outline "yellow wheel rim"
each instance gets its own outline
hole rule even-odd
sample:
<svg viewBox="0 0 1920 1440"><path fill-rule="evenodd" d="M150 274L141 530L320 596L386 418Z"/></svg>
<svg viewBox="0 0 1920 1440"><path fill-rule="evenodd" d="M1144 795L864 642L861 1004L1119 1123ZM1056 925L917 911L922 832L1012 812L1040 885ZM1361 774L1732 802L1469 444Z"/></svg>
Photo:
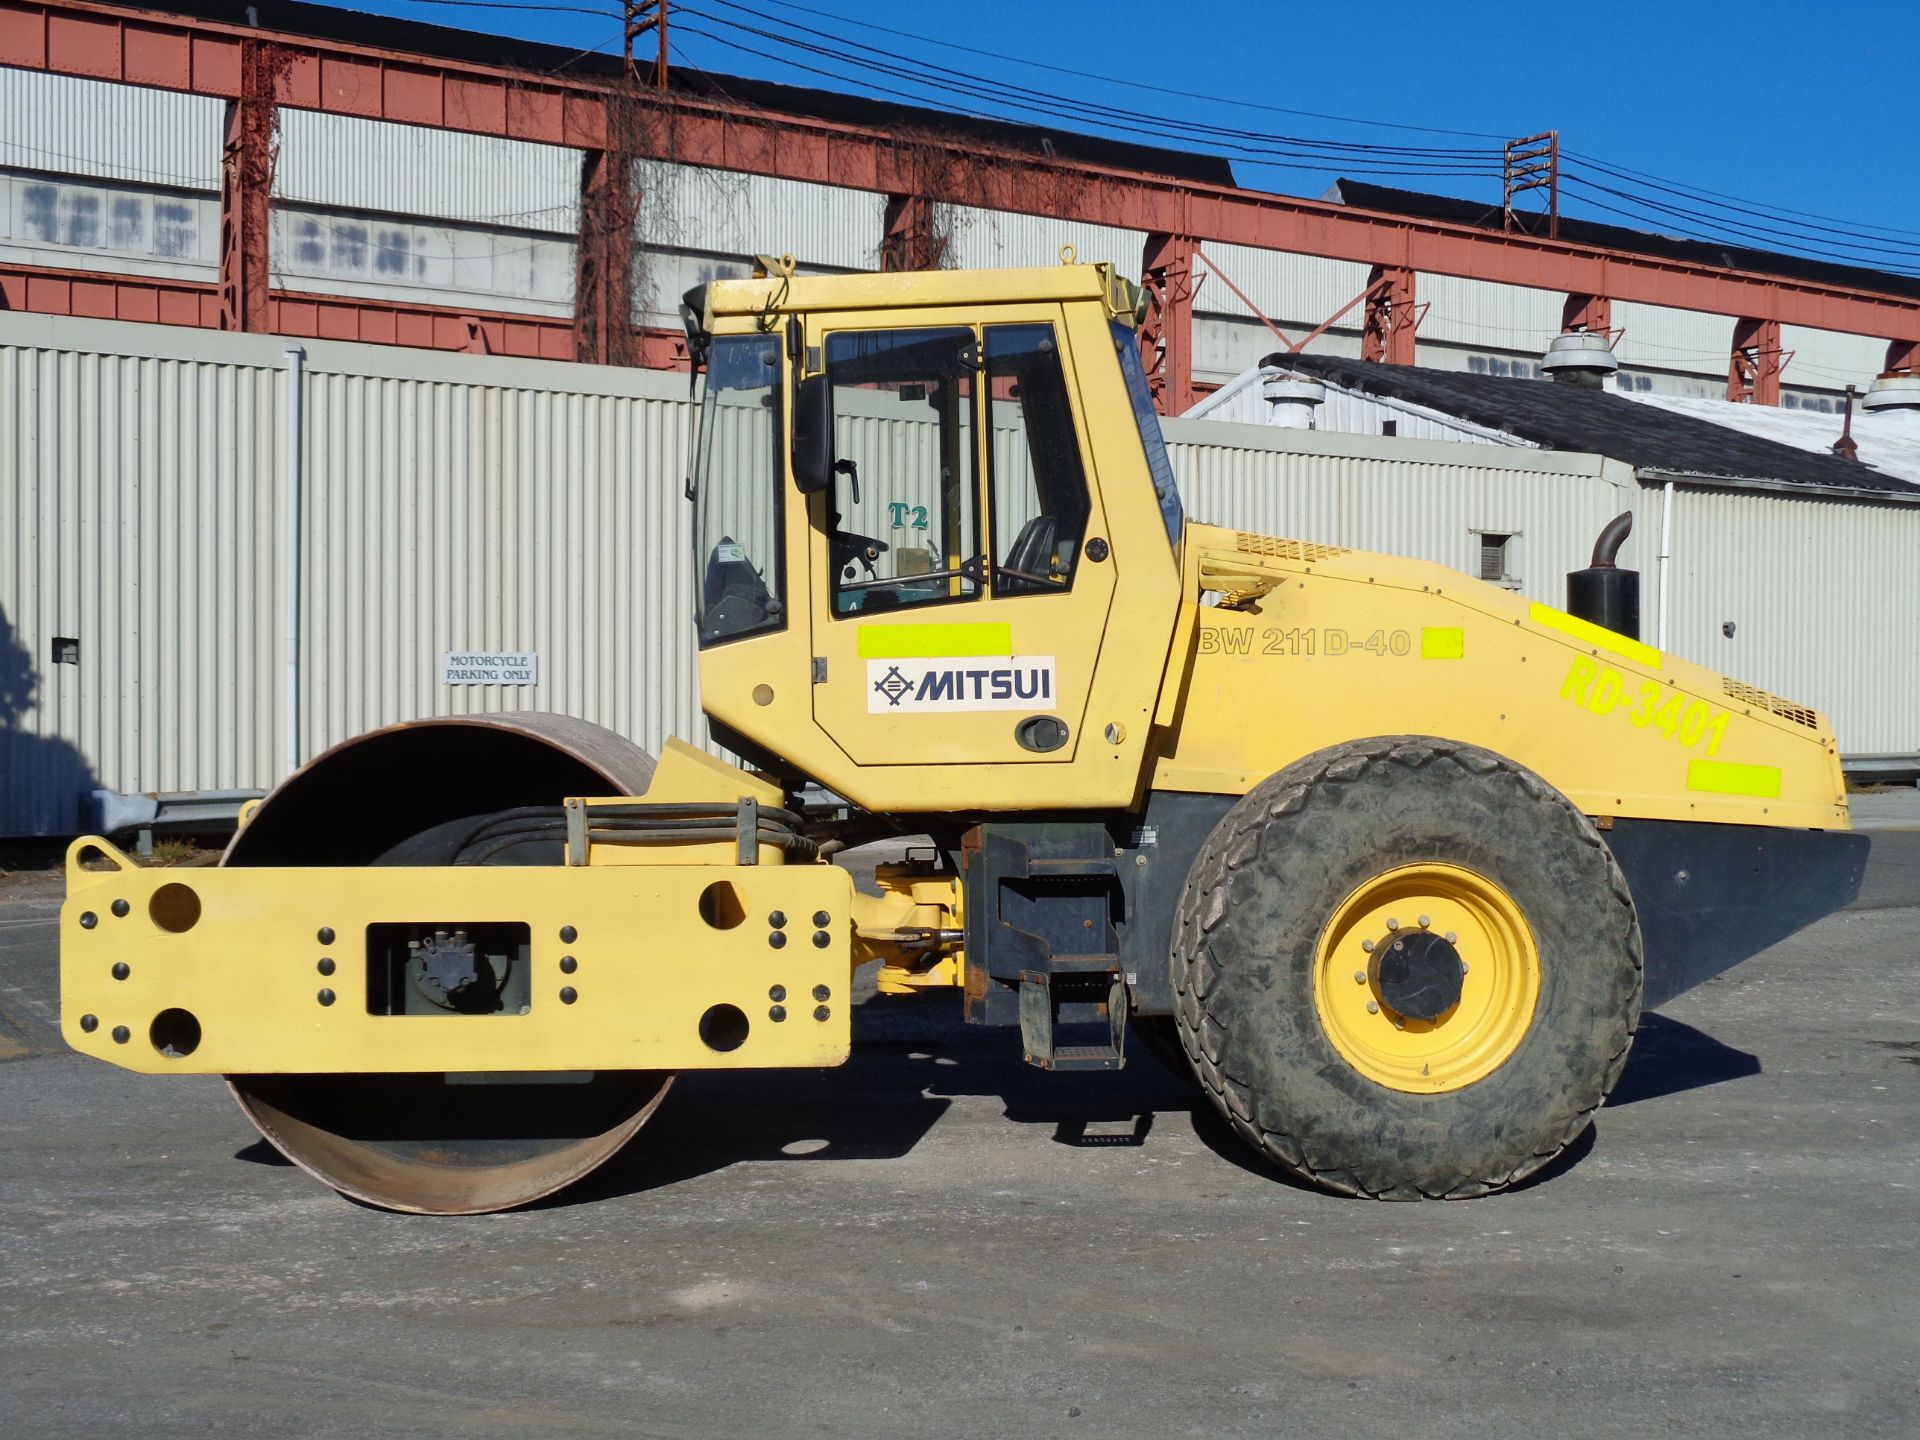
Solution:
<svg viewBox="0 0 1920 1440"><path fill-rule="evenodd" d="M1367 1079L1392 1089L1423 1095L1456 1091L1490 1076L1515 1053L1531 1026L1540 991L1540 959L1532 931L1518 905L1501 887L1475 872L1451 865L1432 863L1399 867L1368 880L1340 905L1322 935L1315 962L1315 1003L1323 1030L1342 1057ZM1459 958L1458 999L1429 1020L1397 1013L1392 1000L1403 993L1383 980L1382 966L1395 940L1423 934L1447 940ZM1429 938L1420 942L1430 953L1449 954Z"/></svg>

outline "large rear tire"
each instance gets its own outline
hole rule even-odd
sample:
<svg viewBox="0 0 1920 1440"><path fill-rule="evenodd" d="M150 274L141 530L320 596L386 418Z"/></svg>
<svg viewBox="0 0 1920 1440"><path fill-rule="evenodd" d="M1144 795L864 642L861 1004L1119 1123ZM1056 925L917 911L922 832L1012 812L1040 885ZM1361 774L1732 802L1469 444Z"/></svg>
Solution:
<svg viewBox="0 0 1920 1440"><path fill-rule="evenodd" d="M1236 1131L1282 1169L1334 1192L1386 1199L1460 1198L1506 1187L1539 1169L1582 1131L1621 1073L1640 1010L1643 952L1627 883L1594 826L1566 798L1522 766L1478 747L1425 737L1385 737L1343 744L1299 761L1255 787L1219 823L1192 866L1176 921L1171 961L1180 1040L1206 1091Z"/></svg>

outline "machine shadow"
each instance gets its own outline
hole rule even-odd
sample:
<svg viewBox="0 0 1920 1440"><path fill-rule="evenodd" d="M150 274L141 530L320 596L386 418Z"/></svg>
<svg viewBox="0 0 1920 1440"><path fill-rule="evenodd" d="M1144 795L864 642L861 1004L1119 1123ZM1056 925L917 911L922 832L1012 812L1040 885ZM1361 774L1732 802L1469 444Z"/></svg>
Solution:
<svg viewBox="0 0 1920 1440"><path fill-rule="evenodd" d="M706 1071L682 1074L660 1112L619 1156L542 1206L563 1206L640 1193L749 1162L895 1159L908 1155L959 1096L997 1096L1012 1122L1049 1127L1056 1142L1077 1148L1146 1144L1158 1112L1200 1115L1199 1095L1190 1080L1174 1077L1140 1047L1130 1045L1126 1069L1116 1073L1048 1074L1023 1063L1014 1031L968 1027L952 994L869 1000L854 1009L852 1058L837 1069L805 1072Z"/></svg>
<svg viewBox="0 0 1920 1440"><path fill-rule="evenodd" d="M1624 1071L1605 1105L1609 1109L1757 1075L1763 1070L1758 1056L1725 1044L1695 1027L1659 1014L1644 1014Z"/></svg>
<svg viewBox="0 0 1920 1440"><path fill-rule="evenodd" d="M843 1068L813 1072L708 1071L683 1074L661 1111L618 1157L539 1207L561 1207L647 1192L745 1163L896 1159L910 1153L959 1096L996 1096L1014 1123L1047 1126L1058 1143L1075 1147L1144 1146L1160 1114L1186 1115L1197 1138L1221 1159L1249 1173L1317 1197L1325 1193L1265 1162L1236 1135L1186 1076L1176 1075L1136 1041L1122 1072L1050 1075L1023 1064L1011 1032L968 1027L951 995L932 994L861 1003L854 1013L854 1055ZM1761 1073L1759 1060L1677 1020L1648 1014L1608 1107L1630 1104ZM1595 1146L1595 1129L1590 1124L1558 1157L1507 1193L1518 1193L1549 1182L1580 1164Z"/></svg>

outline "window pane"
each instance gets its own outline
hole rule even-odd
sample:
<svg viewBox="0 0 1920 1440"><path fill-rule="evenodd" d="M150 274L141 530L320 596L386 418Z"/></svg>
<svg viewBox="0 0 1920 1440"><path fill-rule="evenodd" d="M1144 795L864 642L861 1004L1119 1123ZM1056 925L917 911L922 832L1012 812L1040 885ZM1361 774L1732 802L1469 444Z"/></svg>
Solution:
<svg viewBox="0 0 1920 1440"><path fill-rule="evenodd" d="M827 337L827 358L834 399L836 471L829 521L836 616L977 597L981 578L975 462L973 335L968 329L838 332Z"/></svg>
<svg viewBox="0 0 1920 1440"><path fill-rule="evenodd" d="M1031 594L1068 590L1085 532L1089 506L1086 480L1053 327L1040 324L990 327L985 332L991 420L991 467L995 564L993 586L996 594Z"/></svg>
<svg viewBox="0 0 1920 1440"><path fill-rule="evenodd" d="M1152 398L1150 385L1142 363L1137 340L1133 331L1115 321L1110 328L1145 452L1150 474L1171 546L1179 547L1184 527L1184 510Z"/></svg>
<svg viewBox="0 0 1920 1440"><path fill-rule="evenodd" d="M776 387L780 374L778 345L766 336L716 339L709 358L695 475L695 532L697 573L700 577L698 624L702 646L778 627L783 623L784 593L780 544L784 469L780 452Z"/></svg>

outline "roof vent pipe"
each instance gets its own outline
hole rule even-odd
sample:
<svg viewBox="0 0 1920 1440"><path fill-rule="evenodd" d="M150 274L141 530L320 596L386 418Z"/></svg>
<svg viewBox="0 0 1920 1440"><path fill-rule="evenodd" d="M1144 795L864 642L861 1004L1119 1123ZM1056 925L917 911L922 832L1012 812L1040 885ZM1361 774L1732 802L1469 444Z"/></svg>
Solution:
<svg viewBox="0 0 1920 1440"><path fill-rule="evenodd" d="M1315 412L1325 399L1325 386L1320 380L1284 372L1275 372L1266 376L1262 385L1262 393L1269 405L1269 424L1283 428L1302 429L1316 429Z"/></svg>
<svg viewBox="0 0 1920 1440"><path fill-rule="evenodd" d="M1619 363L1609 346L1607 335L1576 329L1556 336L1543 356L1541 367L1553 381L1573 384L1592 389L1602 389L1607 377L1618 371Z"/></svg>
<svg viewBox="0 0 1920 1440"><path fill-rule="evenodd" d="M1920 372L1885 373L1876 379L1861 401L1863 410L1874 412L1901 410L1913 411L1920 410Z"/></svg>

